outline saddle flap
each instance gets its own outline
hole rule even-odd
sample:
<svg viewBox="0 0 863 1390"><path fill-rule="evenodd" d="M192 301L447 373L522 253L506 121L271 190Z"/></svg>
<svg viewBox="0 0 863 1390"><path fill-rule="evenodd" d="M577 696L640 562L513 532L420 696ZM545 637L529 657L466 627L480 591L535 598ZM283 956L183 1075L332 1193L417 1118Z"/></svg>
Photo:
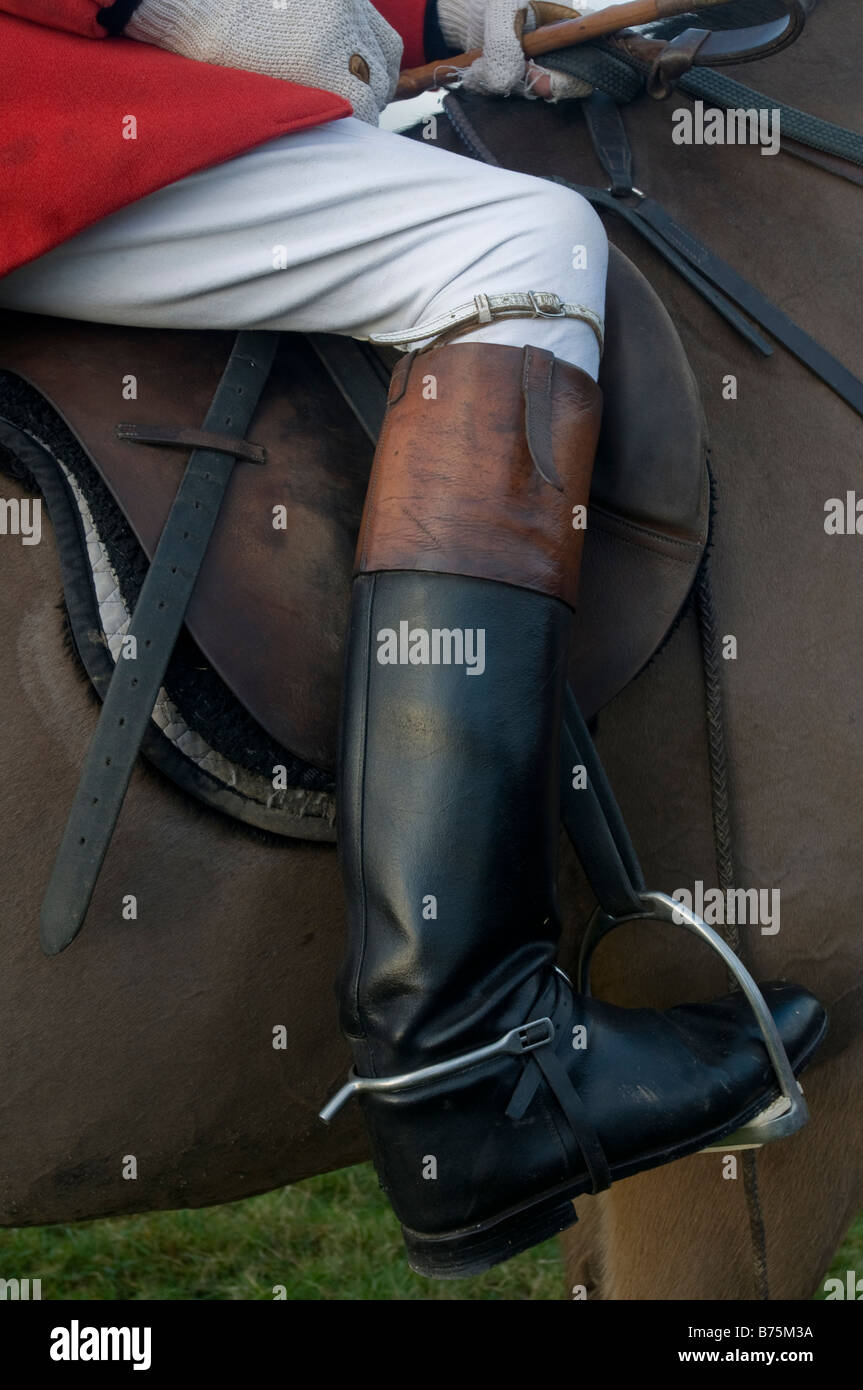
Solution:
<svg viewBox="0 0 863 1390"><path fill-rule="evenodd" d="M266 454L266 466L238 461L188 610L186 624L205 657L265 730L282 746L319 768L335 765L344 637L352 561L372 455L370 441L303 338L284 334L268 384L248 432L249 443ZM709 509L703 420L696 387L673 325L647 282L620 253L612 250L607 307L608 345L600 378L606 406L588 521L579 606L574 625L571 680L582 709L589 718L631 680L662 642L689 592L706 540ZM184 452L117 436L120 422L126 435L200 429L234 341L231 333L131 329L13 314L0 315L0 366L30 381L72 430L116 499L148 557L152 557L185 467Z"/></svg>

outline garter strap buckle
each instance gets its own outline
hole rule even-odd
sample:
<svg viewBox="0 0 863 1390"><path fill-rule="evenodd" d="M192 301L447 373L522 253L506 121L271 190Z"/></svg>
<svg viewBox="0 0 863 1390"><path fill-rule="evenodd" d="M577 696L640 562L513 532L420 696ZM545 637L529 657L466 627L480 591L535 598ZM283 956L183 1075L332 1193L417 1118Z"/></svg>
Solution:
<svg viewBox="0 0 863 1390"><path fill-rule="evenodd" d="M527 291L527 297L533 309L534 317L552 319L566 317L566 309L563 302L558 295L551 294L545 294L545 298L554 301L554 307L547 309L542 307L538 301L537 292Z"/></svg>

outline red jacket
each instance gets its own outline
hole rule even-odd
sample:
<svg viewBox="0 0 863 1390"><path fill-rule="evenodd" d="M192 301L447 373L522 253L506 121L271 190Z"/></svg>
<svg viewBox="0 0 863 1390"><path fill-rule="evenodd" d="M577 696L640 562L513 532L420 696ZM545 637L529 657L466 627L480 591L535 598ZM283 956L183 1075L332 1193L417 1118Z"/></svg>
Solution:
<svg viewBox="0 0 863 1390"><path fill-rule="evenodd" d="M263 76L189 60L128 38L108 36L98 19L104 0L0 0L0 276L36 257L107 214L197 170L224 161L276 136L350 114L350 103L331 93ZM404 67L423 63L422 33L426 0L375 0L376 7L405 40Z"/></svg>

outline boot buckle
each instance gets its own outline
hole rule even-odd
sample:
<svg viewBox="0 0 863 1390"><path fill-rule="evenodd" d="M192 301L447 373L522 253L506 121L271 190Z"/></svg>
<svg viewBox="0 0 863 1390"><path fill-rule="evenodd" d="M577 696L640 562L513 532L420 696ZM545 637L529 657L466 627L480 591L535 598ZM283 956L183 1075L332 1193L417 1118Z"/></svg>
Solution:
<svg viewBox="0 0 863 1390"><path fill-rule="evenodd" d="M507 1034L503 1042L517 1034L517 1044L505 1049L518 1055L532 1051L539 1047L552 1042L554 1038L554 1026L550 1018L546 1017L527 1024Z"/></svg>
<svg viewBox="0 0 863 1390"><path fill-rule="evenodd" d="M323 1108L318 1117L328 1124L348 1100L355 1095L371 1093L394 1093L419 1087L427 1083L464 1070L501 1055L522 1056L554 1041L555 1031L551 1018L545 1017L510 1030L497 1041L456 1057L409 1072L382 1078L360 1077L352 1069L348 1080Z"/></svg>

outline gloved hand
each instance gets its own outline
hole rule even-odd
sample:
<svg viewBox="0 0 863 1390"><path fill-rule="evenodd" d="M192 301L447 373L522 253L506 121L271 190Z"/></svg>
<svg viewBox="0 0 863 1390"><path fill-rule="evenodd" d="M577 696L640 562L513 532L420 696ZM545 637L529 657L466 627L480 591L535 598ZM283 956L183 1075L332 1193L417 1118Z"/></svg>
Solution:
<svg viewBox="0 0 863 1390"><path fill-rule="evenodd" d="M551 102L589 96L592 86L577 77L547 69L525 59L521 43L522 35L541 25L592 13L591 6L580 4L576 9L568 4L548 3L543 0L448 0L438 0L438 18L444 38L449 46L460 51L483 48L483 56L464 73L463 84L466 89L485 94L507 95L515 93L534 99L540 95Z"/></svg>
<svg viewBox="0 0 863 1390"><path fill-rule="evenodd" d="M380 112L392 97L398 77L403 41L368 0L288 0L285 8L275 8L270 0L142 0L124 29L125 35L200 61L245 70L321 88L349 99L357 117L376 125Z"/></svg>

